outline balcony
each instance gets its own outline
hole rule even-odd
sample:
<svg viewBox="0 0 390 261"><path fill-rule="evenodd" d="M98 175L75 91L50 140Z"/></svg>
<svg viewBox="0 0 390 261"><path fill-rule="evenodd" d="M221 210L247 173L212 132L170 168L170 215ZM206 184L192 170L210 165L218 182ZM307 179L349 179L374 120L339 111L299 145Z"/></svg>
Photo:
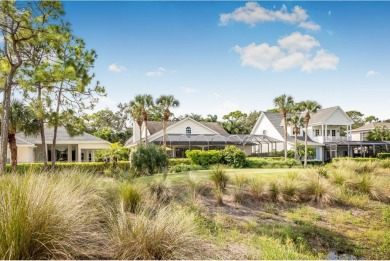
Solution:
<svg viewBox="0 0 390 261"><path fill-rule="evenodd" d="M350 135L346 136L321 136L311 137L312 140L319 143L330 142L350 141L352 140Z"/></svg>

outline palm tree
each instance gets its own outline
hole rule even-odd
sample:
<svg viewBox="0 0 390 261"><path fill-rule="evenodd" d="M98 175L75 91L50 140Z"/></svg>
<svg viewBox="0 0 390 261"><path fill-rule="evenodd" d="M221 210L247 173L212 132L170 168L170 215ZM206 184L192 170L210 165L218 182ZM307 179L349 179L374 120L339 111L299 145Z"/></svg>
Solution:
<svg viewBox="0 0 390 261"><path fill-rule="evenodd" d="M131 103L130 102L131 107L138 107L138 109L136 109L141 111L142 119L144 123L145 127L145 144L147 144L147 129L148 113L149 111L152 107L154 103L153 101L153 97L151 95L146 94L142 95L137 95Z"/></svg>
<svg viewBox="0 0 390 261"><path fill-rule="evenodd" d="M298 147L297 136L299 132L299 128L303 127L304 125L304 121L302 117L298 114L294 114L293 116L287 119L289 125L293 127L293 133L295 138L295 142L294 157L296 161L298 158Z"/></svg>
<svg viewBox="0 0 390 261"><path fill-rule="evenodd" d="M369 141L379 141L390 140L390 133L389 129L385 126L376 126L374 129L369 132L366 138Z"/></svg>
<svg viewBox="0 0 390 261"><path fill-rule="evenodd" d="M163 145L165 150L166 148L166 123L171 115L170 108L175 108L179 106L180 104L180 102L179 101L175 99L173 95L161 95L156 101L157 106L159 106L163 111Z"/></svg>
<svg viewBox="0 0 390 261"><path fill-rule="evenodd" d="M129 102L130 107L129 111L130 115L137 125L138 125L139 129L139 144L142 145L142 141L141 136L142 136L141 129L143 120L142 119L142 109L140 105L138 104L137 104L134 100Z"/></svg>
<svg viewBox="0 0 390 261"><path fill-rule="evenodd" d="M316 102L317 101L308 100L300 103L302 109L305 113L305 119L304 117L305 127L305 146L304 163L304 167L306 167L307 163L307 135L308 125L311 118L310 114L316 113L320 108L321 110L321 105Z"/></svg>
<svg viewBox="0 0 390 261"><path fill-rule="evenodd" d="M283 119L284 127L284 149L285 159L287 159L287 113L289 113L292 109L294 105L294 102L293 97L284 94L274 99L274 104L275 106L282 115Z"/></svg>
<svg viewBox="0 0 390 261"><path fill-rule="evenodd" d="M13 100L11 103L9 119L8 120L8 141L10 149L11 157L12 171L17 172L17 157L16 132L23 132L27 136L35 136L39 134L40 129L39 120L33 115L35 115L33 111L21 101L17 100Z"/></svg>

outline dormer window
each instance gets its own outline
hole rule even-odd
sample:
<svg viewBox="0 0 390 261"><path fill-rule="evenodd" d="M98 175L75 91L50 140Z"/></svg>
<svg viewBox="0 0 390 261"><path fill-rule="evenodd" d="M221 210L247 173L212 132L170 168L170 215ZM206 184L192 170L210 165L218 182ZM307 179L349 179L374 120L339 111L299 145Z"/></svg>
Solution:
<svg viewBox="0 0 390 261"><path fill-rule="evenodd" d="M191 135L191 127L186 127L186 135L189 135L187 136Z"/></svg>
<svg viewBox="0 0 390 261"><path fill-rule="evenodd" d="M262 135L267 135L267 131L265 130L263 130L262 133Z"/></svg>

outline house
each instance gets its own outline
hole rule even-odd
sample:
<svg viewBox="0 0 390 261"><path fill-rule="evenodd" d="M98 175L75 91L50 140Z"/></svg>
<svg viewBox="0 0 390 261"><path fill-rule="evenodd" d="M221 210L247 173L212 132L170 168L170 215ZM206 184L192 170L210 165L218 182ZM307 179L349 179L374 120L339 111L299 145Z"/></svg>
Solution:
<svg viewBox="0 0 390 261"><path fill-rule="evenodd" d="M109 148L110 144L109 142L87 133L73 137L68 134L65 128L59 126L57 134L57 142L56 146L57 156L57 161L76 162L93 162L94 160L96 151ZM21 133L16 133L17 154L18 152L17 159L19 163L43 162L42 144L40 135L33 137L28 137ZM46 143L48 160L51 161L51 155L53 136L53 129L47 128L45 131L45 139ZM7 158L10 162L10 152L8 148Z"/></svg>
<svg viewBox="0 0 390 261"><path fill-rule="evenodd" d="M362 155L359 151L363 147L376 146L371 144L353 143L350 135L345 136L341 135L343 131L349 132L353 123L352 119L338 106L327 108L322 109L311 115L308 128L308 145L314 146L316 153L316 157L310 160L328 161L335 157L354 156ZM280 113L268 112L262 112L253 129L251 134L256 135L261 134L269 136L276 139L284 141L284 131L282 115ZM287 131L288 135L287 140L287 150L293 149L295 145L292 125L287 127ZM252 148L254 153L263 153L265 148L264 145L256 145ZM304 128L300 128L298 135L298 141L304 143ZM275 151L281 151L285 148L279 143Z"/></svg>
<svg viewBox="0 0 390 261"><path fill-rule="evenodd" d="M384 122L371 122L373 123L368 123L358 128L350 130L350 134L353 141L365 141L367 136L369 132L374 130L377 127L381 127L383 126L390 130L390 123Z"/></svg>
<svg viewBox="0 0 390 261"><path fill-rule="evenodd" d="M166 122L166 139L167 147L171 149L170 154L171 157L185 157L185 151L195 149L203 150L218 149L222 149L227 145L233 145L243 150L248 155L252 153L252 146L261 143L268 144L269 147L275 147L277 143L282 141L263 135L230 135L218 122L199 122L190 118L186 118L180 121L170 121ZM147 131L147 142L162 145L163 143L163 122L152 121L148 121L146 129ZM145 142L145 123L143 123L140 130L137 124L133 124L133 136L125 143L125 147L134 147L138 145L140 141L143 143Z"/></svg>

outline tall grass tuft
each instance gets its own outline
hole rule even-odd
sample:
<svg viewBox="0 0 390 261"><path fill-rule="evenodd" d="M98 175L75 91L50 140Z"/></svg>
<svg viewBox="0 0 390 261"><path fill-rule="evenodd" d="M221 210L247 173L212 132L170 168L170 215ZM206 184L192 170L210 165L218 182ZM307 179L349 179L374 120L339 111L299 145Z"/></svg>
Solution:
<svg viewBox="0 0 390 261"><path fill-rule="evenodd" d="M336 201L335 193L335 189L329 181L319 175L310 174L306 176L303 182L303 186L301 190L301 195L302 199L316 203L323 206L331 204Z"/></svg>
<svg viewBox="0 0 390 261"><path fill-rule="evenodd" d="M196 250L198 245L197 228L193 215L179 209L168 206L152 211L146 209L142 210L134 216L129 216L122 212L111 221L111 231L110 239L113 246L116 259L142 259L146 260L157 259L192 259L197 255Z"/></svg>
<svg viewBox="0 0 390 261"><path fill-rule="evenodd" d="M249 191L251 195L254 199L261 200L265 200L269 199L269 195L270 191L269 188L270 188L268 183L262 180L258 179L251 179L251 180L248 186L249 187Z"/></svg>
<svg viewBox="0 0 390 261"><path fill-rule="evenodd" d="M372 176L368 174L363 174L365 175L358 175L352 180L347 184L348 189L351 189L353 192L358 193L369 195L372 199L380 201L387 202L390 196L386 190L386 186L382 186L385 184L380 184L380 181L374 176Z"/></svg>
<svg viewBox="0 0 390 261"><path fill-rule="evenodd" d="M190 172L188 179L186 180L188 185L189 189L190 196L193 201L196 201L197 198L199 193L201 193L204 188L205 190L205 186L201 179L197 178L191 173Z"/></svg>
<svg viewBox="0 0 390 261"><path fill-rule="evenodd" d="M170 195L170 190L169 185L166 180L166 174L165 174L160 178L153 179L153 181L152 182L148 184L149 191L151 196L155 198L158 201L165 201L169 199Z"/></svg>
<svg viewBox="0 0 390 261"><path fill-rule="evenodd" d="M221 190L223 192L225 191L227 183L228 183L229 179L223 166L218 164L212 167L211 170L210 180L214 183L217 190Z"/></svg>
<svg viewBox="0 0 390 261"><path fill-rule="evenodd" d="M57 174L53 176L28 174L24 176L6 176L0 177L0 259L72 259L101 258L99 245L103 243L105 239L102 221L106 213L102 204L103 200L98 186L94 180L98 180L90 176L62 173L60 178Z"/></svg>
<svg viewBox="0 0 390 261"><path fill-rule="evenodd" d="M127 183L123 183L119 185L119 195L125 211L128 211L133 213L139 208L142 198L142 193L140 188L133 184Z"/></svg>
<svg viewBox="0 0 390 261"><path fill-rule="evenodd" d="M298 201L299 199L300 181L297 180L297 178L292 179L290 178L284 178L280 183L279 188L281 196L280 197L285 201Z"/></svg>
<svg viewBox="0 0 390 261"><path fill-rule="evenodd" d="M237 175L237 173L232 180L233 186L234 184L233 192L234 200L239 203L243 203L244 201L244 192L250 181L244 174Z"/></svg>

